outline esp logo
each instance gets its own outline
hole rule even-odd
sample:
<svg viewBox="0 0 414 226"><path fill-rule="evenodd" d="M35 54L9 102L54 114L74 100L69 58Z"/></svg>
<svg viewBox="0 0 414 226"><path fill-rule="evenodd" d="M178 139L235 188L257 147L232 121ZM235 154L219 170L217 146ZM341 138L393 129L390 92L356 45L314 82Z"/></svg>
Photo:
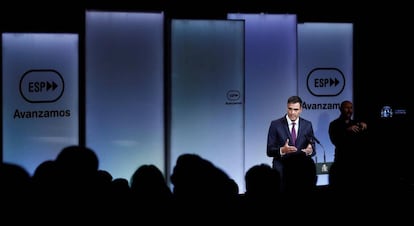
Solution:
<svg viewBox="0 0 414 226"><path fill-rule="evenodd" d="M32 103L49 103L57 101L63 94L64 90L64 82L63 78L59 72L55 70L51 69L39 69L35 70L30 70L25 72L22 76L20 80L19 89L21 95L27 102Z"/></svg>
<svg viewBox="0 0 414 226"><path fill-rule="evenodd" d="M345 77L343 73L339 69L335 68L315 68L308 74L307 79L307 88L310 93L315 96L336 96L340 94L344 90L345 86Z"/></svg>

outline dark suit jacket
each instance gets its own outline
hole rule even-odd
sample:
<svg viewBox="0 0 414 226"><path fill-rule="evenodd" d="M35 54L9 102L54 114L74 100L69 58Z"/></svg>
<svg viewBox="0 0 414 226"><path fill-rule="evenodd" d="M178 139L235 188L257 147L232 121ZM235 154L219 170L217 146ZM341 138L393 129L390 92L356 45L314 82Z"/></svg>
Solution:
<svg viewBox="0 0 414 226"><path fill-rule="evenodd" d="M367 143L367 135L366 131L362 131L357 133L353 132L347 131L347 128L353 125L357 125L357 121L352 119L347 123L345 119L341 117L339 117L332 121L329 125L329 136L331 141L335 148L334 162L342 161L347 162L350 166L354 165L349 163L354 159L356 153L363 153L359 151L367 150L367 147L363 145Z"/></svg>
<svg viewBox="0 0 414 226"><path fill-rule="evenodd" d="M288 154L281 156L280 152L280 148L284 145L287 139L289 139L289 145L293 145L291 143L292 138L289 129L288 122L285 115L280 118L272 121L269 128L268 132L267 145L267 157L273 157L273 167L276 168L275 164L282 162L284 158L289 158L295 156L307 156L301 149L305 149L310 142L313 148L313 153L309 157L315 156L316 152L315 143L313 138L314 134L312 123L308 120L307 120L299 116L299 125L296 142L297 152Z"/></svg>

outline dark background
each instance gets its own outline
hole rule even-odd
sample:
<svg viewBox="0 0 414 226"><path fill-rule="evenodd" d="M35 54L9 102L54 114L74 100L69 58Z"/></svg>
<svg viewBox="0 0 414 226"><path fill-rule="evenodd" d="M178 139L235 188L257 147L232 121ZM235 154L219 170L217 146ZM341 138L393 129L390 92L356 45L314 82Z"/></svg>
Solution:
<svg viewBox="0 0 414 226"><path fill-rule="evenodd" d="M245 13L281 13L296 14L299 22L350 22L354 24L354 99L355 117L367 121L370 129L370 141L362 153L354 153L366 160L367 167L382 170L377 174L379 182L385 179L413 181L411 160L414 155L409 141L412 122L411 115L412 104L410 103L411 91L410 76L412 72L412 25L410 21L412 13L407 1L352 1L270 0L241 1L233 0L228 1L224 0L220 1L208 0L202 1L156 0L152 1L112 0L101 1L97 0L79 1L44 1L5 1L1 2L0 23L1 32L46 32L79 33L81 42L80 51L83 51L82 41L84 33L84 22L85 10L164 12L166 20L173 18L204 19L226 19L228 13L240 12ZM380 111L383 105L389 105L395 109L407 109L407 115L384 119L380 119ZM80 53L80 75L83 75L83 55ZM406 131L400 136L400 130Z"/></svg>

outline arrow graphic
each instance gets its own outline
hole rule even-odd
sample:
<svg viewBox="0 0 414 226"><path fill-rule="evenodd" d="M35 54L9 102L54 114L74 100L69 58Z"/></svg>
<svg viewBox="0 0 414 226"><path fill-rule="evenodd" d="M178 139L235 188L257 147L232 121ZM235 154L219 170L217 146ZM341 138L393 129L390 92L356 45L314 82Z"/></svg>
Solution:
<svg viewBox="0 0 414 226"><path fill-rule="evenodd" d="M50 91L48 90L52 88L52 91L56 89L57 88L57 84L55 82L49 83L51 82L47 82L47 91Z"/></svg>
<svg viewBox="0 0 414 226"><path fill-rule="evenodd" d="M337 78L333 79L331 77L330 81L330 85L331 87L334 83L334 86L337 86L339 84L339 80Z"/></svg>

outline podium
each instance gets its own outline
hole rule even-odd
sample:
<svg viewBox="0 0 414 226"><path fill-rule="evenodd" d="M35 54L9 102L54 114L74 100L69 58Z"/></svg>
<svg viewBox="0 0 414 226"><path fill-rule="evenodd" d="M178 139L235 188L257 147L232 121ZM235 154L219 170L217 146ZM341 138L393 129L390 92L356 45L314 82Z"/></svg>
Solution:
<svg viewBox="0 0 414 226"><path fill-rule="evenodd" d="M333 163L334 162L323 162L319 163L316 163L316 169L317 175L324 174L329 174L329 172L330 168Z"/></svg>

